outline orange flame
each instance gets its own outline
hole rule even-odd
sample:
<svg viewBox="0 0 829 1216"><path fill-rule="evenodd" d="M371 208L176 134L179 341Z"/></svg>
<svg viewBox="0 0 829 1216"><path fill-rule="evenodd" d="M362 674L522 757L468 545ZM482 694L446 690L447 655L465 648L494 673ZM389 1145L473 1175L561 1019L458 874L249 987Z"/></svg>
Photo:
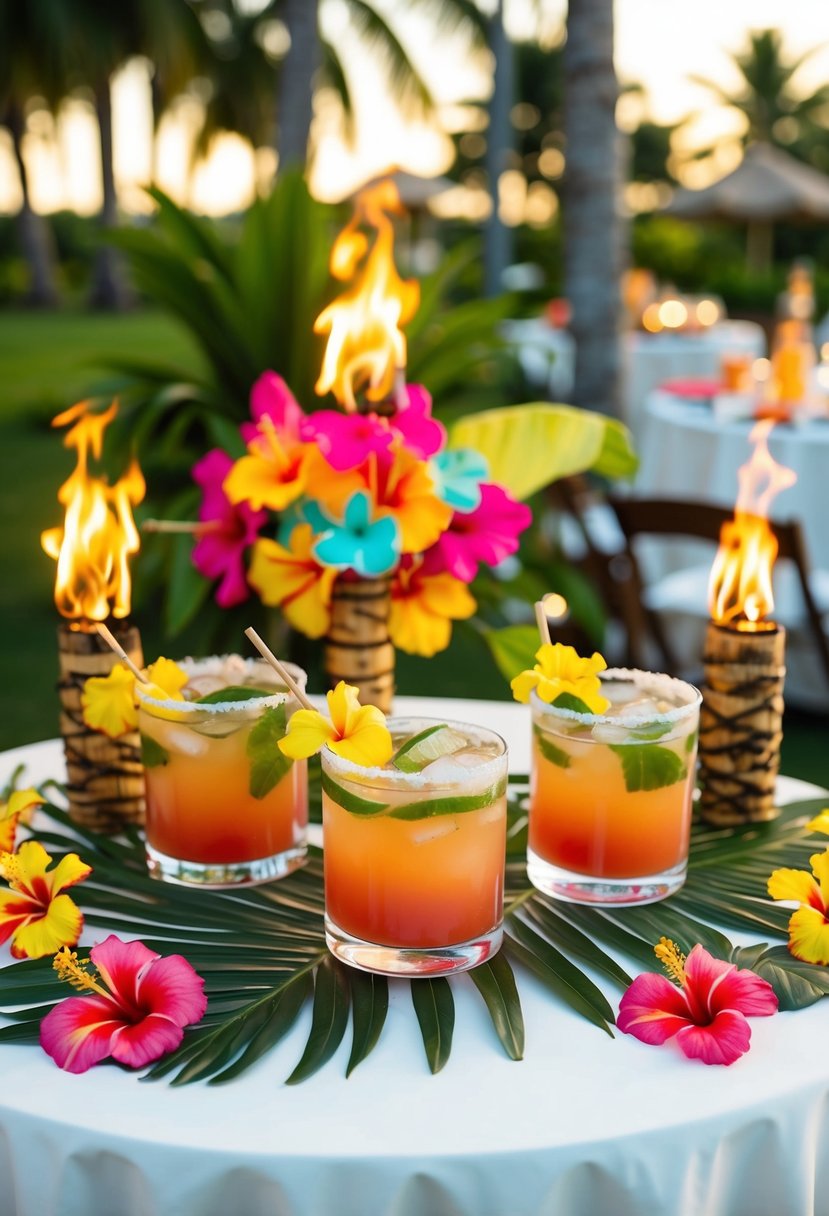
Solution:
<svg viewBox="0 0 829 1216"><path fill-rule="evenodd" d="M772 570L779 545L767 521L772 501L777 494L793 485L797 479L794 471L776 463L768 450L768 435L774 424L773 419L757 423L749 438L755 446L751 458L738 472L739 490L734 519L725 523L721 530L719 547L712 569L709 587L709 610L714 621L721 624L733 622L740 628L763 628L762 623L773 609Z"/></svg>
<svg viewBox="0 0 829 1216"><path fill-rule="evenodd" d="M41 541L44 551L57 561L55 600L61 614L78 622L81 629L89 622L105 620L110 614L117 618L126 617L130 610L131 584L127 558L139 550L139 538L131 508L144 498L145 482L137 462L133 461L125 475L113 485L89 473L89 459L100 459L104 431L118 411L115 402L104 413L90 414L88 402L81 402L55 417L52 422L53 428L75 423L64 437L64 446L77 450L77 466L58 492L58 500L65 508L64 525L43 531Z"/></svg>
<svg viewBox="0 0 829 1216"><path fill-rule="evenodd" d="M401 327L413 318L419 304L420 290L416 280L402 280L398 274L393 259L394 228L388 213L403 214L396 186L388 179L360 193L356 201L354 215L335 241L330 258L331 273L342 282L354 278L353 285L327 306L315 321L314 332L329 334L321 372L314 389L321 396L330 390L347 410L357 409L357 394L363 390L368 402L380 402L392 393L396 371L406 367L406 340ZM359 225L376 229L373 246Z"/></svg>

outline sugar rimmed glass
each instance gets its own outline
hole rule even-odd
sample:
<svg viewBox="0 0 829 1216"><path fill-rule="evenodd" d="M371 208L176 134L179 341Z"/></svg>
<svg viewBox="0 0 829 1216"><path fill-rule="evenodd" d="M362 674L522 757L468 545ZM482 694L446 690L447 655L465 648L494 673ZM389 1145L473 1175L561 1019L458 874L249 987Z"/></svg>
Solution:
<svg viewBox="0 0 829 1216"><path fill-rule="evenodd" d="M418 773L402 773L391 767L366 769L341 759L325 747L321 753L323 782L323 828L327 945L337 958L360 969L390 975L431 976L466 970L486 961L501 947L506 834L507 747L500 735L476 726L452 722L443 724L467 737L466 754L446 757ZM387 724L396 746L439 722L426 719L389 718Z"/></svg>
<svg viewBox="0 0 829 1216"><path fill-rule="evenodd" d="M204 704L196 700L163 701L148 695L138 683L139 718L146 783L146 852L149 874L163 880L209 887L225 887L269 881L290 873L305 860L308 811L307 762L287 762L276 745L285 720L300 706L266 662L232 656L215 656L200 660L185 659L178 664L189 675L185 694L224 680L234 687L234 699ZM296 683L304 689L307 676L300 668L285 664ZM244 698L239 687L252 689L250 698Z"/></svg>
<svg viewBox="0 0 829 1216"><path fill-rule="evenodd" d="M612 668L601 675L602 692L611 702L611 710L600 716L549 706L532 693L532 750L528 858L528 874L533 884L546 894L572 902L623 906L656 902L682 887L687 870L699 713L701 694L692 685L663 674Z"/></svg>

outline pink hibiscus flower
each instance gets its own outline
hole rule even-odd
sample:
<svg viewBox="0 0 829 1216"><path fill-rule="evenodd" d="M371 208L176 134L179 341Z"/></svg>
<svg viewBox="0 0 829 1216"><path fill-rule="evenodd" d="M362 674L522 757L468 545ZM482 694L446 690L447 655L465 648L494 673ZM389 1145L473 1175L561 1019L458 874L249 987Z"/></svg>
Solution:
<svg viewBox="0 0 829 1216"><path fill-rule="evenodd" d="M686 1056L700 1059L707 1064L730 1065L749 1049L751 1033L746 1017L751 1016L769 1016L777 1012L778 1002L771 985L749 970L738 970L736 966L714 958L699 944L694 946L686 961L674 944L663 938L655 951L675 982L659 974L647 973L636 978L622 997L617 1024L620 1030L648 1044L661 1045L673 1037Z"/></svg>
<svg viewBox="0 0 829 1216"><path fill-rule="evenodd" d="M427 552L424 561L424 571L429 574L445 571L467 583L473 581L480 562L493 566L517 551L519 546L518 535L529 526L532 517L529 507L517 501L498 484L481 484L481 504L469 513L454 512L449 528Z"/></svg>
<svg viewBox="0 0 829 1216"><path fill-rule="evenodd" d="M264 418L268 418L282 440L300 441L306 420L306 416L284 379L269 369L261 375L252 386L250 400L252 423L243 423L240 429L246 443L250 443L259 433L258 423Z"/></svg>
<svg viewBox="0 0 829 1216"><path fill-rule="evenodd" d="M192 560L197 570L208 579L222 579L216 591L216 601L223 608L229 608L246 600L250 594L244 560L245 551L253 544L267 519L266 510L254 510L245 503L232 505L221 487L234 463L231 457L219 449L213 449L194 466L191 474L201 488L203 496L198 519L213 526L200 537L192 552Z"/></svg>
<svg viewBox="0 0 829 1216"><path fill-rule="evenodd" d="M405 399L391 420L392 429L398 434L409 451L422 459L426 459L442 449L445 444L447 436L445 427L437 420L431 417L431 396L422 385L411 384L405 386Z"/></svg>
<svg viewBox="0 0 829 1216"><path fill-rule="evenodd" d="M320 410L307 419L303 432L304 439L314 438L329 465L339 473L357 468L371 452L380 455L386 452L392 443L393 435L387 423L373 414L347 414L332 410Z"/></svg>
<svg viewBox="0 0 829 1216"><path fill-rule="evenodd" d="M141 1068L178 1047L183 1037L183 1027L200 1021L208 1005L203 990L204 981L183 957L175 955L162 958L137 941L126 943L113 935L89 951L98 976L91 976L67 949L56 955L55 970L76 987L88 989L90 995L67 998L47 1014L40 1025L41 1046L63 1070L80 1074L108 1056L132 1068Z"/></svg>

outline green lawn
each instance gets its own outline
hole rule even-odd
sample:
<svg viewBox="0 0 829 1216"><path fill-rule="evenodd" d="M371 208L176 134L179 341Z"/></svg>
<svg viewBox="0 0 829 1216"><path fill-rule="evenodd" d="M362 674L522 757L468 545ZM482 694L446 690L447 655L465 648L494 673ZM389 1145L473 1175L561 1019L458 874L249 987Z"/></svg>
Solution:
<svg viewBox="0 0 829 1216"><path fill-rule="evenodd" d="M53 562L42 553L39 533L62 520L56 493L74 462L47 423L51 416L86 395L105 372L105 353L137 355L146 352L173 362L191 363L194 356L187 334L161 314L144 311L121 316L0 312L0 534L3 538L3 576L0 586L3 629L0 633L0 749L56 735L58 714L55 690L57 659L55 632L58 618L52 602ZM398 671L400 689L414 694L439 690L447 695L506 696L507 691L476 639L459 631L450 651L435 662L401 656ZM825 719L796 714L787 715L782 771L829 786L829 758L825 745ZM154 657L165 648L156 613L139 620L148 659Z"/></svg>

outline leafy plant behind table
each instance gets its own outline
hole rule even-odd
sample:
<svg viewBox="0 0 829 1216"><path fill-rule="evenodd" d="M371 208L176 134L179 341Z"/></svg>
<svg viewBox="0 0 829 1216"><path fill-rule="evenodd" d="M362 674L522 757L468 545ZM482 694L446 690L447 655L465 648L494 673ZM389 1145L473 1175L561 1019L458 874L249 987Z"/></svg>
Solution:
<svg viewBox="0 0 829 1216"><path fill-rule="evenodd" d="M142 840L135 828L121 841L73 826L59 809L47 807L53 826L37 836L55 858L77 848L94 871L75 895L85 914L87 942L108 932L137 934L158 953L181 952L204 978L210 1005L202 1024L186 1033L181 1047L148 1070L146 1079L167 1078L174 1086L202 1080L219 1085L240 1076L286 1035L308 1004L312 1010L311 1028L299 1059L285 1081L293 1085L310 1077L332 1057L352 1026L346 1076L371 1053L381 1035L388 1011L389 981L342 966L329 955L324 942L321 852L312 848L307 866L275 884L227 893L193 890L151 880L146 873ZM679 893L659 905L605 911L549 900L529 885L526 874L526 782L519 778L511 786L504 948L493 960L468 973L488 1011L495 1036L510 1059L523 1058L524 1028L518 984L525 969L532 972L552 997L612 1037L615 1012L607 994L625 990L635 972L654 969L653 945L664 933L686 954L697 941L715 956L754 970L773 986L782 1011L805 1008L829 994L829 968L798 962L783 945L735 947L716 925L784 941L789 913L764 897L767 876L776 867L804 868L815 845L803 832L805 822L822 808L821 800L791 805L772 823L724 830L694 825L688 883ZM0 970L0 1010L13 1024L0 1029L0 1043L36 1044L41 1019L66 993L47 960L19 962ZM407 980L430 1071L438 1072L450 1058L453 1033L467 1033L465 1025L455 1026L454 979ZM319 768L312 779L312 813L319 819Z"/></svg>

